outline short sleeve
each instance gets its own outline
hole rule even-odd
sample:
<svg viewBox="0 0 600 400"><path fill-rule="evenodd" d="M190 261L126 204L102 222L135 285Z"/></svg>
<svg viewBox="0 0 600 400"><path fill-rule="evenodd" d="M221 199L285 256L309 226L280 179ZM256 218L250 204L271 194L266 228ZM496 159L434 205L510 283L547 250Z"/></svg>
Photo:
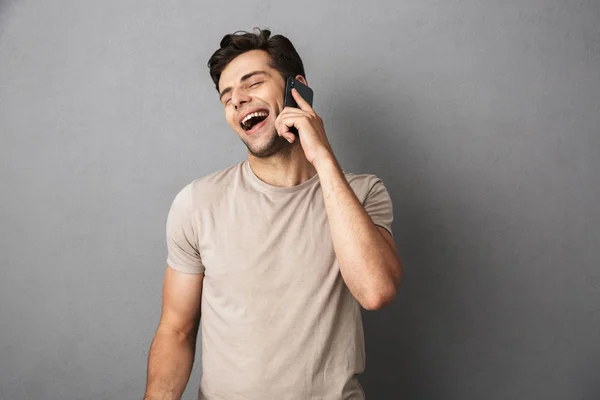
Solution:
<svg viewBox="0 0 600 400"><path fill-rule="evenodd" d="M364 202L364 208L375 224L384 228L393 236L392 228L393 216L393 207L391 198L386 188L381 179L376 178L369 191Z"/></svg>
<svg viewBox="0 0 600 400"><path fill-rule="evenodd" d="M196 219L194 218L192 196L192 186L189 184L177 194L173 201L167 217L166 230L167 249L168 253L167 260L168 265L174 269L186 273L199 274L204 272L205 269L202 263L198 247Z"/></svg>

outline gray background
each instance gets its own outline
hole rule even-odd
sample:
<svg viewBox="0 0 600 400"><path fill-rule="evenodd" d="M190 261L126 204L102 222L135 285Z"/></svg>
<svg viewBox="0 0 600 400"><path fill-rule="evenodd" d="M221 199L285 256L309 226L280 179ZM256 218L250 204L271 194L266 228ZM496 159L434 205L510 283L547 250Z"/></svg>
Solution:
<svg viewBox="0 0 600 400"><path fill-rule="evenodd" d="M309 82L315 91L315 109L323 118L335 152L346 171L379 174L394 199L396 240L405 265L405 278L396 301L386 309L364 314L368 359L363 382L370 399L600 399L600 184L600 4L599 0L455 1L247 2L88 1L2 1L0 8L0 264L0 399L140 399L144 391L147 353L159 318L161 285L165 266L164 223L174 194L191 180L246 158L245 148L227 125L205 64L225 33L261 26L289 36L304 59ZM184 399L195 397L200 373L197 362Z"/></svg>

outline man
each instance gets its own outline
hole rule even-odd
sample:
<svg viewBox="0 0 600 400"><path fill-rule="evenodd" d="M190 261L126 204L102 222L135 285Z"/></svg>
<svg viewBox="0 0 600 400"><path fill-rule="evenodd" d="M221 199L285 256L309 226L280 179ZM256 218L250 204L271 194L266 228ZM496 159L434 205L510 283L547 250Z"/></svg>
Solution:
<svg viewBox="0 0 600 400"><path fill-rule="evenodd" d="M357 378L365 366L364 342L360 306L368 310L379 309L393 300L401 278L401 265L391 233L392 205L386 188L376 176L347 174L338 164L326 136L322 120L294 88L292 93L300 108L283 107L285 78L290 75L306 85L306 77L301 59L290 41L282 35L271 36L268 29L256 33L238 32L225 36L208 63L228 123L248 148L248 160L191 182L176 195L167 218L167 266L163 290L163 306L160 322L150 350L145 399L179 399L189 379L194 358L197 333L201 320L202 338L202 377L198 399L217 400L334 400L366 398ZM298 129L298 137L289 131L291 126Z"/></svg>

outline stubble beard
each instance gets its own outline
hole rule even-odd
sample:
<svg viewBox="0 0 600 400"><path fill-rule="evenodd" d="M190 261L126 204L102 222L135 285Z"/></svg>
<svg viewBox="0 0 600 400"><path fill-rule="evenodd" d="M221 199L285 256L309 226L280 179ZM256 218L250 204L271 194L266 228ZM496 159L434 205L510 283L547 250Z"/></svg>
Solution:
<svg viewBox="0 0 600 400"><path fill-rule="evenodd" d="M264 158L269 157L277 153L284 147L287 142L284 138L278 135L277 131L273 127L273 131L268 135L265 134L260 140L255 143L250 144L246 141L242 139L248 150L254 157L260 158Z"/></svg>

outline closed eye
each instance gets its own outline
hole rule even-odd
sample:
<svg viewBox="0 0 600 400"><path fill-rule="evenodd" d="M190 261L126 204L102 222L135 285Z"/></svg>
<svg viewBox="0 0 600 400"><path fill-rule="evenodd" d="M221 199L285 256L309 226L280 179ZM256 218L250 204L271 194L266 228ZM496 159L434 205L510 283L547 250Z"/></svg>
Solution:
<svg viewBox="0 0 600 400"><path fill-rule="evenodd" d="M258 82L253 83L250 87L254 87L264 82L260 81Z"/></svg>

